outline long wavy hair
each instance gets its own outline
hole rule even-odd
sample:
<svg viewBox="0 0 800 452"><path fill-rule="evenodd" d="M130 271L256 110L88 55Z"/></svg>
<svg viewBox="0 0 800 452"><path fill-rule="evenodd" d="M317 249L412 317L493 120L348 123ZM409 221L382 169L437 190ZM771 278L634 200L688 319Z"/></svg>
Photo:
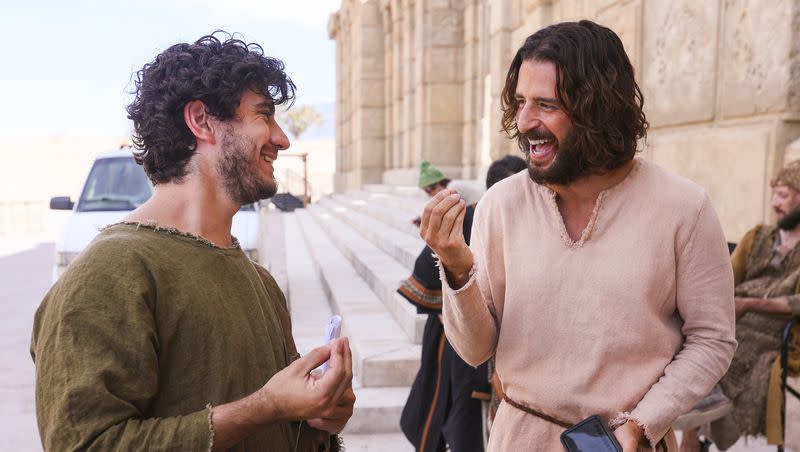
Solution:
<svg viewBox="0 0 800 452"><path fill-rule="evenodd" d="M528 37L512 61L501 96L502 108L502 129L512 140L519 137L516 121L518 107L515 97L520 68L524 60L533 60L553 63L556 70L556 95L572 124L576 149L581 149L586 154L580 159L587 167L578 170L585 172L599 172L618 168L634 158L638 140L644 138L649 126L643 110L643 96L634 78L634 70L619 38L612 30L587 20L568 22L548 26Z"/></svg>
<svg viewBox="0 0 800 452"><path fill-rule="evenodd" d="M265 56L262 46L233 38L229 33L217 31L199 39L193 44L182 43L171 46L136 73L134 100L127 108L128 116L134 122L133 144L140 152L135 153L135 157L153 183L180 182L187 173L186 166L195 153L196 139L184 121L183 110L188 101L201 100L208 113L221 121L233 119L244 91L248 89L271 99L275 106L293 102L295 85L284 71L284 64L279 60ZM224 42L217 38L215 34L223 34Z"/></svg>

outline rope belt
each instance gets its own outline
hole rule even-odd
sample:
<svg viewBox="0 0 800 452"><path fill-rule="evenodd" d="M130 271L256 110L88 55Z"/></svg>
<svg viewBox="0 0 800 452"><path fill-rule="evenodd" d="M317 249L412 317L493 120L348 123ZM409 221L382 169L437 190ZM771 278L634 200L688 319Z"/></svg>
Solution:
<svg viewBox="0 0 800 452"><path fill-rule="evenodd" d="M518 402L508 397L509 396L504 394L503 401L507 403L511 406L526 413L530 414L551 423L562 427L567 428L571 427L574 423L567 422L552 416L546 414L538 410Z"/></svg>

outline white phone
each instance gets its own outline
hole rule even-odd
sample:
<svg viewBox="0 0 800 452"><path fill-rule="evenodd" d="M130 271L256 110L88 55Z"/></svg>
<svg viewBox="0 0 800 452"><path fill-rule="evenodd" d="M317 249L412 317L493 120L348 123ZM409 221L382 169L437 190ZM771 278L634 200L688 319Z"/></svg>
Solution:
<svg viewBox="0 0 800 452"><path fill-rule="evenodd" d="M325 337L325 343L328 344L339 337L341 332L341 324L342 320L341 316L337 315L333 315L329 320L326 326ZM320 375L324 374L329 367L329 361L325 361L320 368Z"/></svg>

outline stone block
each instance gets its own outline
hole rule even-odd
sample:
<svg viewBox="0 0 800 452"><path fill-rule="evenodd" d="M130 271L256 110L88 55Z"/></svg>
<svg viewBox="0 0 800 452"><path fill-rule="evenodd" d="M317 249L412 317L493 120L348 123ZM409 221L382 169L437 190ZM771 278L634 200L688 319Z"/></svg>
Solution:
<svg viewBox="0 0 800 452"><path fill-rule="evenodd" d="M643 27L644 31L641 68L642 74L640 85L644 94L646 112L652 126L670 125L708 120L713 117L717 43L718 15L719 4L715 1L677 0L667 2L656 0L645 0Z"/></svg>
<svg viewBox="0 0 800 452"><path fill-rule="evenodd" d="M595 4L594 6L597 13L597 18L608 9L612 7L618 8L627 6L627 0L595 0Z"/></svg>
<svg viewBox="0 0 800 452"><path fill-rule="evenodd" d="M614 2L608 2L610 6L597 16L598 23L608 27L618 35L634 68L638 73L641 35L641 12L642 0L635 0L622 4L614 4Z"/></svg>
<svg viewBox="0 0 800 452"><path fill-rule="evenodd" d="M426 8L430 10L433 9L446 9L451 8L451 0L426 0ZM455 3L461 3L456 1Z"/></svg>
<svg viewBox="0 0 800 452"><path fill-rule="evenodd" d="M371 108L362 108L357 115L360 131L358 136L367 137L383 137L386 135L385 126L385 108L375 107Z"/></svg>
<svg viewBox="0 0 800 452"><path fill-rule="evenodd" d="M448 84L429 84L424 87L423 101L426 107L426 115L424 116L428 122L432 124L447 123L462 123L464 114L464 100L463 85L459 83L450 83Z"/></svg>
<svg viewBox="0 0 800 452"><path fill-rule="evenodd" d="M381 62L385 52L384 43L384 32L382 28L377 26L366 26L361 28L357 36L359 44L358 51L358 57L370 56L381 57Z"/></svg>
<svg viewBox="0 0 800 452"><path fill-rule="evenodd" d="M770 112L778 112L787 110L791 86L797 86L800 81L791 79L792 60L798 58L796 34L792 28L797 19L796 12L797 2L792 0L776 0L764 3L741 0L730 0L725 2L720 69L719 103L722 115L728 118Z"/></svg>
<svg viewBox="0 0 800 452"><path fill-rule="evenodd" d="M438 165L448 165L459 166L461 162L462 136L462 129L461 124L430 124L423 130L424 138L424 145L421 150L421 158L434 162Z"/></svg>
<svg viewBox="0 0 800 452"><path fill-rule="evenodd" d="M464 11L464 42L467 43L478 40L478 8L475 4L470 3L465 6Z"/></svg>
<svg viewBox="0 0 800 452"><path fill-rule="evenodd" d="M384 54L379 54L374 53L363 55L357 59L358 65L358 75L355 77L360 80L369 79L376 80L383 80L385 76Z"/></svg>
<svg viewBox="0 0 800 452"><path fill-rule="evenodd" d="M518 25L516 21L519 16L514 8L514 0L495 0L490 2L489 1L490 27L490 33L494 33L500 31L510 31Z"/></svg>
<svg viewBox="0 0 800 452"><path fill-rule="evenodd" d="M383 21L378 0L363 0L358 3L358 22L363 25L381 25Z"/></svg>
<svg viewBox="0 0 800 452"><path fill-rule="evenodd" d="M455 82L463 79L464 66L464 51L459 48L447 47L432 47L425 50L424 73L424 77L423 81L427 83L448 82Z"/></svg>
<svg viewBox="0 0 800 452"><path fill-rule="evenodd" d="M360 137L355 141L355 146L360 156L361 169L372 168L378 168L382 170L383 168L385 145L385 139L378 137Z"/></svg>
<svg viewBox="0 0 800 452"><path fill-rule="evenodd" d="M359 101L358 102L357 108L368 107L383 107L385 104L385 88L383 80L363 80L358 83L356 88Z"/></svg>
<svg viewBox="0 0 800 452"><path fill-rule="evenodd" d="M463 41L463 31L464 21L463 10L459 9L436 9L428 12L424 19L426 25L424 37L420 43L426 46L437 46L441 47L448 46L456 47L461 45Z"/></svg>
<svg viewBox="0 0 800 452"><path fill-rule="evenodd" d="M553 4L554 14L554 23L568 21L575 21L593 17L595 12L594 4L594 0L559 0Z"/></svg>
<svg viewBox="0 0 800 452"><path fill-rule="evenodd" d="M765 190L769 190L768 170L771 158L771 125L757 124L748 126L722 127L699 126L677 131L652 131L648 138L648 153L654 162L694 181L705 188L722 223L728 241L738 242L744 233L754 225L764 220Z"/></svg>
<svg viewBox="0 0 800 452"><path fill-rule="evenodd" d="M489 67L491 72L491 83L490 87L492 96L499 96L504 85L507 72L511 62L519 47L511 45L511 32L497 32L490 37L490 53L489 57L490 61Z"/></svg>

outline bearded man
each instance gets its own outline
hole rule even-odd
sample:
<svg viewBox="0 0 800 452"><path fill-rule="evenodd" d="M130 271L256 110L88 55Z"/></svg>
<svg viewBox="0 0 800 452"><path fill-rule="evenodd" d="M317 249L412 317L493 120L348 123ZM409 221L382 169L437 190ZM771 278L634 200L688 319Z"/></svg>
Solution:
<svg viewBox="0 0 800 452"><path fill-rule="evenodd" d="M134 142L141 151L135 157L155 186L154 195L119 224L106 227L69 267L46 296L36 314L31 349L36 366L36 412L44 450L166 450L315 451L339 448L335 437L352 415L353 403L351 352L344 337L299 359L291 332L291 324L284 296L267 271L247 258L230 232L232 218L241 205L273 196L277 190L272 163L290 142L275 120L275 106L292 101L295 88L280 61L263 55L262 47L229 37L223 43L212 34L190 44L175 44L138 72L135 101L127 108L135 127ZM311 371L329 359L330 369L321 376Z"/></svg>
<svg viewBox="0 0 800 452"><path fill-rule="evenodd" d="M451 191L443 190L428 203L422 219L421 235L440 258L445 333L464 361L476 366L494 355L505 394L490 433L489 450L560 450L559 437L566 427L597 414L610 426L625 452L636 451L639 446L677 450L670 424L707 394L727 369L736 347L734 332L733 277L725 238L711 202L702 187L635 156L638 141L646 136L647 122L642 108L643 99L621 41L612 31L589 21L551 25L528 37L513 59L502 95L504 128L527 154L529 170L500 182L485 194L475 213L470 247L460 233L466 205Z"/></svg>
<svg viewBox="0 0 800 452"><path fill-rule="evenodd" d="M783 393L780 388L780 365L779 352L784 328L791 317L800 315L800 160L794 160L781 169L771 182L772 190L771 206L776 216L776 224L758 224L743 236L732 255L735 286L736 335L739 346L728 371L720 382L721 392L733 402L733 409L728 415L713 422L707 434L719 450L727 450L742 436L765 435L769 444L784 444L782 411ZM698 430L684 432L681 451L699 451ZM797 367L799 350L793 349L790 354L790 370ZM706 403L720 398L719 391L706 398Z"/></svg>

